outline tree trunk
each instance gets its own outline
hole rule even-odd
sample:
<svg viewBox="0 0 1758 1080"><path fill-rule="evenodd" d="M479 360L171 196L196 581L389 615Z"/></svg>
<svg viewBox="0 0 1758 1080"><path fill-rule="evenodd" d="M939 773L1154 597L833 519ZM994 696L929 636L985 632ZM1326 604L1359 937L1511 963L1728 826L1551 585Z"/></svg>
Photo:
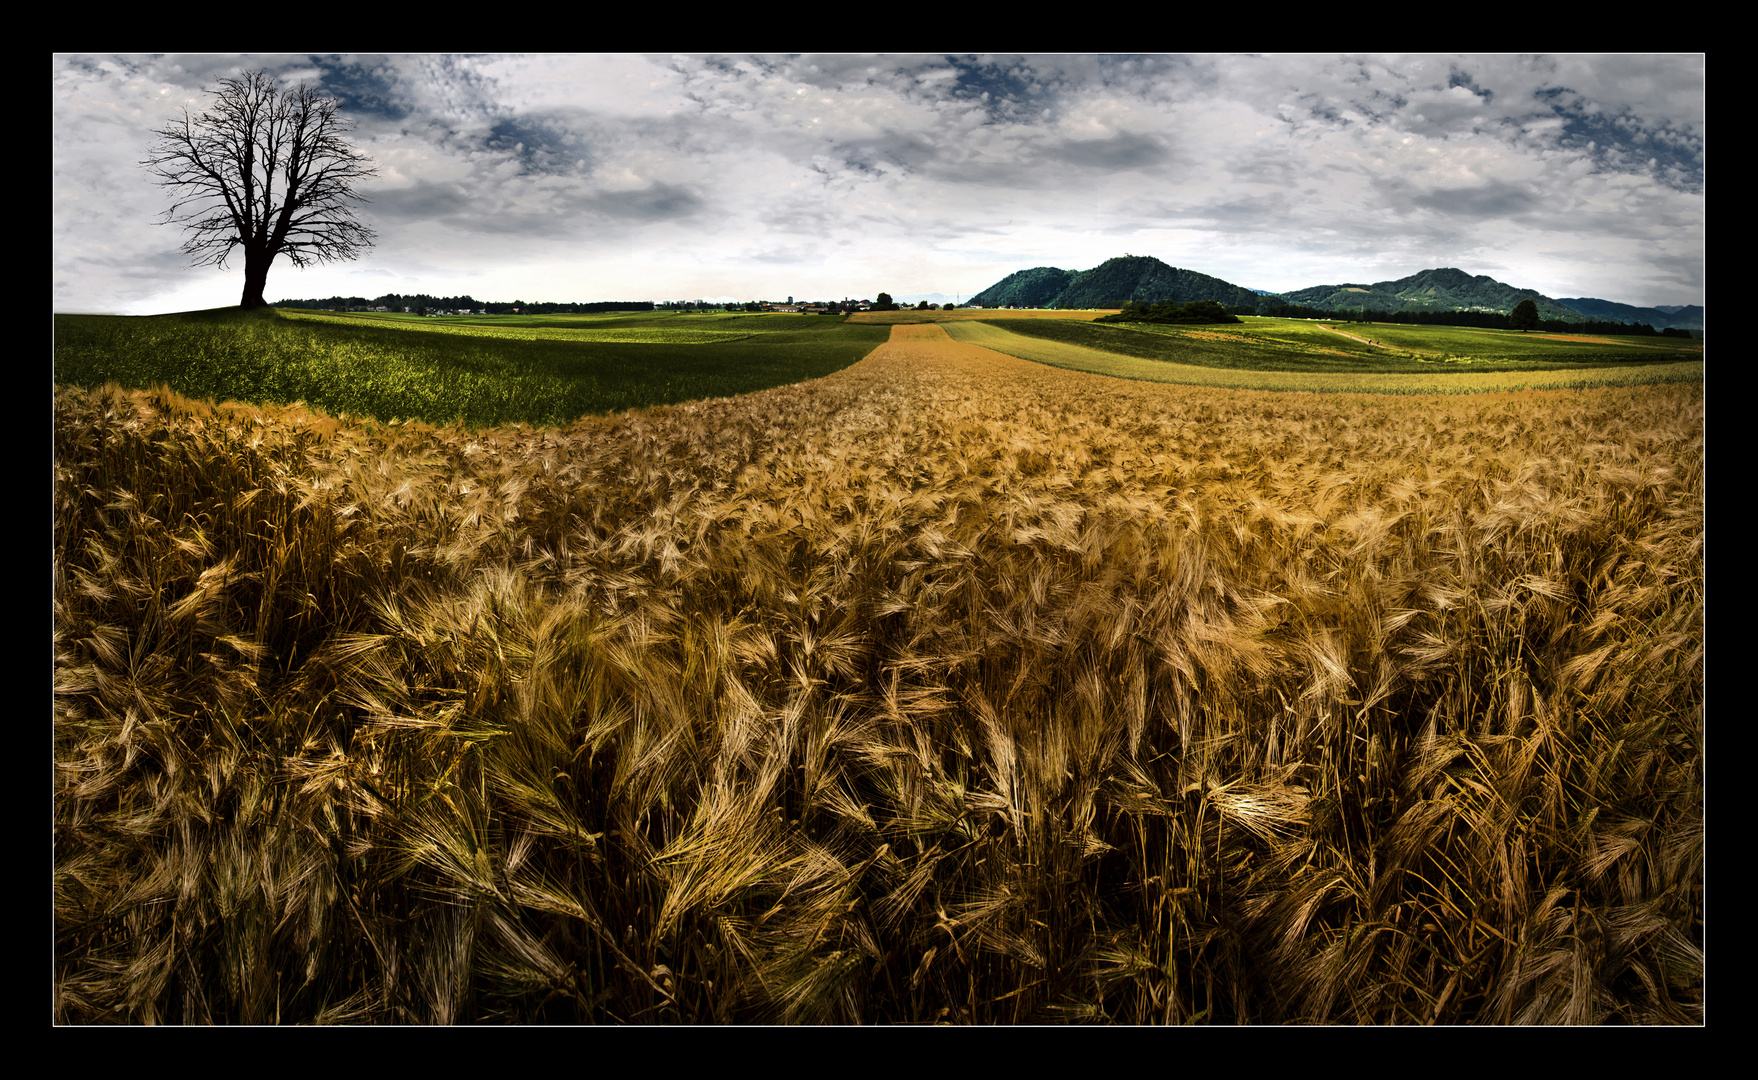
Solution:
<svg viewBox="0 0 1758 1080"><path fill-rule="evenodd" d="M267 273L273 256L253 249L246 246L245 257L245 281L240 306L244 309L264 308L268 306L264 295Z"/></svg>

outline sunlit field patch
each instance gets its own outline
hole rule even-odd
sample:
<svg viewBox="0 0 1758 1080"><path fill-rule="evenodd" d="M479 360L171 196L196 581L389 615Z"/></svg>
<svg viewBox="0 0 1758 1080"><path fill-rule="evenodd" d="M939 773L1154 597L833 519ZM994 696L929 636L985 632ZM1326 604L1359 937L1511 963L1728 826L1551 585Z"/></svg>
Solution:
<svg viewBox="0 0 1758 1080"><path fill-rule="evenodd" d="M629 325L633 320L617 319L618 325L604 327L584 323L574 326L501 324L429 319L419 320L374 320L371 325L386 326L415 333L456 335L512 341L544 340L611 343L682 344L723 343L749 338L754 331L713 329L712 324L691 322L681 326L651 326ZM362 319L297 311L287 311L282 314L290 319L344 326L361 326Z"/></svg>
<svg viewBox="0 0 1758 1080"><path fill-rule="evenodd" d="M1704 370L1700 358L1667 362L1664 353L1642 354L1640 362L1613 355L1596 364L1592 354L1521 362L1498 358L1474 358L1469 365L1436 363L1413 354L1397 355L1333 334L1310 345L1300 341L1179 327L1096 326L1084 323L1028 323L997 319L986 322L958 322L944 327L953 338L1045 364L1130 379L1230 388L1337 393L1426 394L1476 393L1500 390L1551 389L1700 381Z"/></svg>

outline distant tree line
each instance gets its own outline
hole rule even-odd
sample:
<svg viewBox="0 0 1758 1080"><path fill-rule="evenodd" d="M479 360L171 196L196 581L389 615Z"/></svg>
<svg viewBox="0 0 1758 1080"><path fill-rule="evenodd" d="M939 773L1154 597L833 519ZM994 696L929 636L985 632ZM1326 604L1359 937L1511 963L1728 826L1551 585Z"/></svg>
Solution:
<svg viewBox="0 0 1758 1080"><path fill-rule="evenodd" d="M606 301L583 303L559 303L541 302L526 304L521 301L516 301L511 304L488 304L483 306L492 314L508 313L516 306L520 313L551 314L584 314L623 311L650 311L656 309L653 301Z"/></svg>
<svg viewBox="0 0 1758 1080"><path fill-rule="evenodd" d="M481 311L491 314L579 314L616 311L648 311L654 308L652 301L606 301L585 303L527 302L520 300L509 302L481 302L468 295L439 297L426 294L387 294L373 299L335 296L325 299L292 299L278 301L275 306L320 310L371 310L381 306L392 312L422 314L446 311Z"/></svg>
<svg viewBox="0 0 1758 1080"><path fill-rule="evenodd" d="M1239 323L1239 319L1218 301L1200 300L1188 303L1163 302L1152 304L1125 303L1118 314L1098 318L1095 322L1121 322L1179 324L1200 324Z"/></svg>
<svg viewBox="0 0 1758 1080"><path fill-rule="evenodd" d="M1254 314L1268 317L1310 319L1337 319L1346 317L1337 312L1291 303L1277 302L1275 303L1261 303L1248 313L1235 308L1231 309L1235 314Z"/></svg>
<svg viewBox="0 0 1758 1080"><path fill-rule="evenodd" d="M663 301L651 306L658 310L677 311L681 313L720 311L730 312L761 313L782 305L780 301L752 300L743 302L733 301L718 302L698 301ZM788 305L803 310L817 308L829 313L857 310L858 302L850 301L826 300L813 302L795 301Z"/></svg>

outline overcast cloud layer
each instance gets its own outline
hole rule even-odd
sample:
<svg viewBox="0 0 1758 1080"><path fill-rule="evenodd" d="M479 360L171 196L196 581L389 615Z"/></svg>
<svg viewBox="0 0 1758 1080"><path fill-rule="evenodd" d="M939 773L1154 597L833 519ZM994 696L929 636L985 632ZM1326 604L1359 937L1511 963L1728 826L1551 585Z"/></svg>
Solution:
<svg viewBox="0 0 1758 1080"><path fill-rule="evenodd" d="M379 166L359 215L380 237L362 260L302 270L277 260L265 290L269 300L394 292L554 301L964 296L1035 265L1084 270L1118 254L1148 255L1250 288L1284 291L1325 283L1385 281L1434 267L1456 267L1555 297L1592 296L1640 306L1704 302L1704 57L1700 56L642 56L360 56L53 56L54 310L143 314L237 304L243 266L189 268L176 227L154 224L170 201L138 164L168 120L204 108L219 80L259 68L338 96L357 127L353 139Z"/></svg>

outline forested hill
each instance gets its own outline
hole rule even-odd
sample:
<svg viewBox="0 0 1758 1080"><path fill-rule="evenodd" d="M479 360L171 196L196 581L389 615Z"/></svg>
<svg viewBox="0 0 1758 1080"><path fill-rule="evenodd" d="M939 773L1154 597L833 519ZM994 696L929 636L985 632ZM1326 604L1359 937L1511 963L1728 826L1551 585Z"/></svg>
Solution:
<svg viewBox="0 0 1758 1080"><path fill-rule="evenodd" d="M1454 267L1422 271L1404 278L1372 284L1350 284L1322 285L1281 294L1281 301L1327 311L1372 310L1390 312L1443 312L1457 310L1507 313L1525 299L1534 300L1541 319L1575 322L1584 321L1580 312L1533 290L1516 288L1483 275L1473 276Z"/></svg>
<svg viewBox="0 0 1758 1080"><path fill-rule="evenodd" d="M1116 257L1088 271L1070 271L1048 266L1017 272L972 297L971 304L986 307L1120 308L1127 303L1146 305L1168 302L1185 304L1208 299L1227 306L1255 307L1260 297L1253 291L1198 272L1172 267L1156 258L1145 256Z"/></svg>
<svg viewBox="0 0 1758 1080"><path fill-rule="evenodd" d="M1050 267L1040 267L1016 272L972 297L969 303L983 307L1015 307L1022 308L1055 306L1053 302L1079 272Z"/></svg>

